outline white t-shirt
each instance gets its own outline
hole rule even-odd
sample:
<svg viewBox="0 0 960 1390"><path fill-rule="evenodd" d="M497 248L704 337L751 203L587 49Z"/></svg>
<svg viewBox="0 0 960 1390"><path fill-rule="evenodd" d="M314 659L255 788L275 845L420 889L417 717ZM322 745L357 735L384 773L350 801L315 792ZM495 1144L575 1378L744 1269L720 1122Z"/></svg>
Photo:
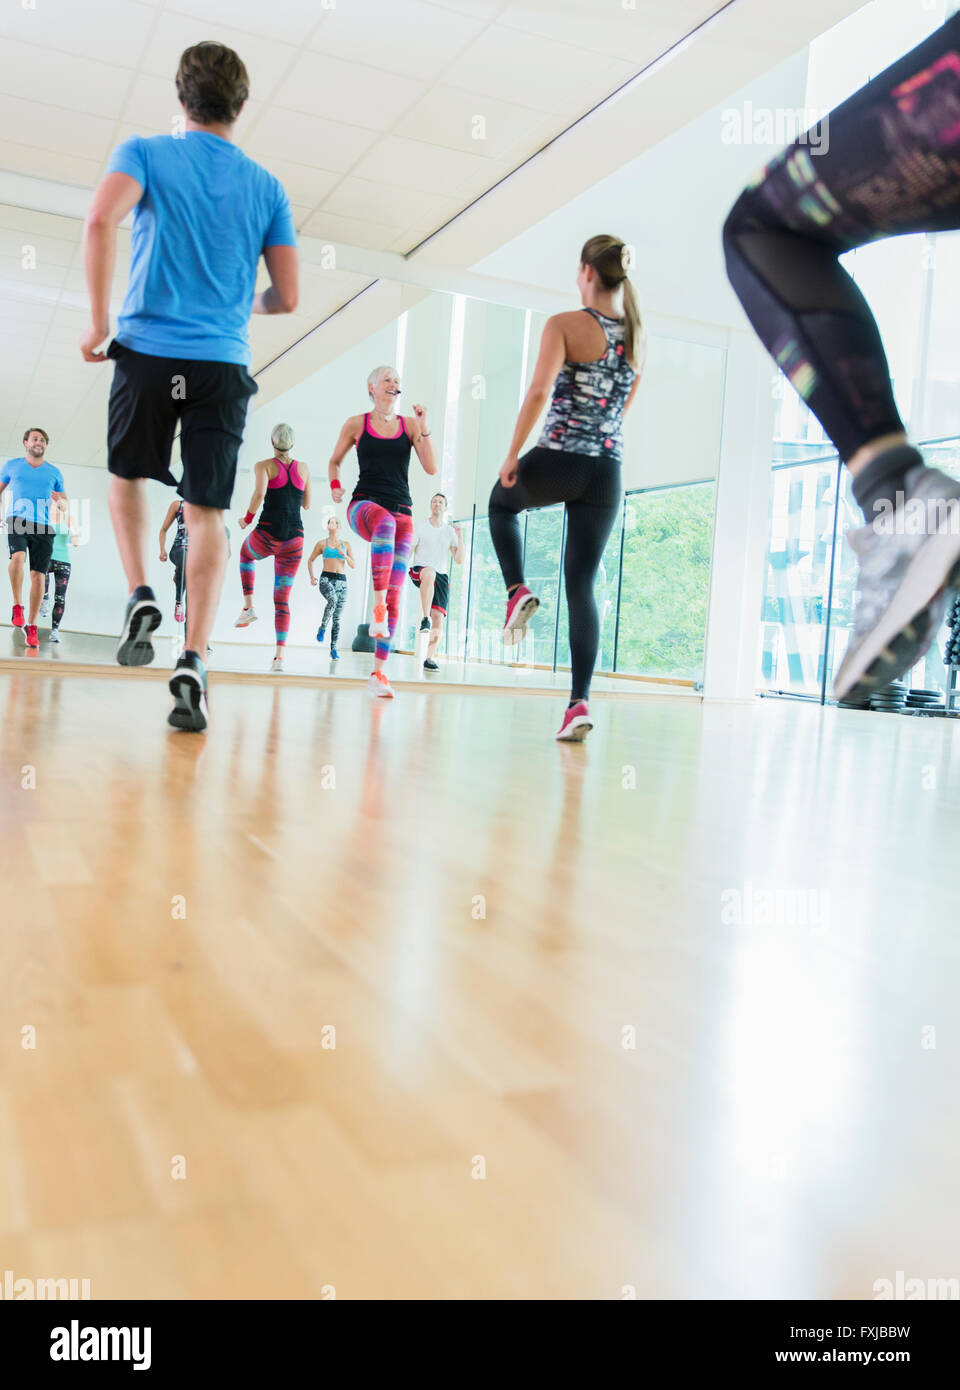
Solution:
<svg viewBox="0 0 960 1390"><path fill-rule="evenodd" d="M415 526L415 549L411 564L432 568L437 574L449 574L451 558L450 549L458 544L457 536L450 523L435 527L430 520L421 520Z"/></svg>

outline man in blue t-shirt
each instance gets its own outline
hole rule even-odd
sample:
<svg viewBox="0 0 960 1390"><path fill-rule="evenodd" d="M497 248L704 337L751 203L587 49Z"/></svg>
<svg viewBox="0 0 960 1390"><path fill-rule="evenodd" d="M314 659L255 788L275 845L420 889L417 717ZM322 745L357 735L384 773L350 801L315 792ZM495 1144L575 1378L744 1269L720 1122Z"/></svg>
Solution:
<svg viewBox="0 0 960 1390"><path fill-rule="evenodd" d="M13 597L12 625L24 631L26 646L39 648L37 619L43 596L45 577L49 568L56 531L55 519L51 514L50 501L66 500L64 479L59 469L44 460L49 438L45 430L33 427L25 431L23 438L25 454L0 465L0 497L10 488L10 496L6 510L9 553L9 575ZM30 572L29 610L25 624L22 594L25 564L28 557Z"/></svg>
<svg viewBox="0 0 960 1390"><path fill-rule="evenodd" d="M219 43L203 42L184 51L175 80L186 123L182 135L129 138L114 151L86 219L84 257L93 322L79 342L85 361L115 363L108 413L108 467L111 473L110 506L121 556L131 591L117 653L121 665L145 665L154 659L152 635L162 619L155 595L147 583L148 477L175 486L169 462L178 425L183 471L179 486L189 538L185 579L189 596L186 645L169 684L176 703L168 719L172 727L197 731L207 727L206 673L203 661L218 602L227 555L223 513L230 504L248 402L258 387L249 372L248 322L250 313L290 313L298 300L298 252L289 201L280 183L233 144L233 127L250 91L246 69L237 54ZM133 209L130 277L116 335L106 352L97 351L109 336L109 298L119 222ZM263 292L254 293L261 253L272 283Z"/></svg>

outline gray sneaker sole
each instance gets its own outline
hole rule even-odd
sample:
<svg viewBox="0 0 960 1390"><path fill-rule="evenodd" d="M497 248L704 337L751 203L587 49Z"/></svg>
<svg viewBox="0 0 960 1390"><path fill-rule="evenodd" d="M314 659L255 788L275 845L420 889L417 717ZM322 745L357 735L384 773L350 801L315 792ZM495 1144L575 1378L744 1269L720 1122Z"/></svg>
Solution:
<svg viewBox="0 0 960 1390"><path fill-rule="evenodd" d="M890 604L877 624L852 651L847 652L834 680L834 693L838 699L863 699L910 670L929 648L939 628L939 620L925 627L926 612L942 592L960 582L960 536L945 532L932 535L917 552Z"/></svg>

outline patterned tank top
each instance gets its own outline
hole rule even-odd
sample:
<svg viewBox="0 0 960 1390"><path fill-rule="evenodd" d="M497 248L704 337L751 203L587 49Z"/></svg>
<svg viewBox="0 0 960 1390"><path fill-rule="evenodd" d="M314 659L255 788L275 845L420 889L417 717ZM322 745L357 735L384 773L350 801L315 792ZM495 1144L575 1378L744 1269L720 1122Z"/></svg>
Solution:
<svg viewBox="0 0 960 1390"><path fill-rule="evenodd" d="M565 361L557 377L550 406L538 444L545 448L594 456L607 456L622 460L622 418L624 406L636 376L626 356L623 320L608 318L591 309L586 309L603 328L607 343L607 350L599 360L585 362Z"/></svg>

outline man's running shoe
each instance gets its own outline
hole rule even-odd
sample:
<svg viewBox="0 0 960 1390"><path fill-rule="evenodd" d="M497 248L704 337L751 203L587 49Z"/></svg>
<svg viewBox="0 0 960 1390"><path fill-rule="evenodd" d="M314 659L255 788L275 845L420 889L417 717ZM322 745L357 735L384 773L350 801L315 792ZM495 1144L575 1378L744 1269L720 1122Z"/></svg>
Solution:
<svg viewBox="0 0 960 1390"><path fill-rule="evenodd" d="M161 614L152 589L148 586L141 586L136 589L128 602L117 650L117 662L124 666L142 666L152 663L155 655L152 634L160 624Z"/></svg>
<svg viewBox="0 0 960 1390"><path fill-rule="evenodd" d="M11 621L13 626L21 629L25 626L24 609L21 604L14 604L12 610L12 616Z"/></svg>
<svg viewBox="0 0 960 1390"><path fill-rule="evenodd" d="M174 697L175 705L168 717L168 724L173 728L184 731L201 732L207 727L208 714L207 691L207 674L203 663L197 653L186 650L179 658L169 683L169 688Z"/></svg>
<svg viewBox="0 0 960 1390"><path fill-rule="evenodd" d="M846 536L859 557L858 600L851 638L833 684L837 698L861 700L910 670L924 655L940 628L948 591L960 578L960 484L938 470L918 465L906 474L902 503L892 515L878 518Z"/></svg>
<svg viewBox="0 0 960 1390"><path fill-rule="evenodd" d="M37 625L30 624L25 627L25 641L28 648L39 649L39 639Z"/></svg>

